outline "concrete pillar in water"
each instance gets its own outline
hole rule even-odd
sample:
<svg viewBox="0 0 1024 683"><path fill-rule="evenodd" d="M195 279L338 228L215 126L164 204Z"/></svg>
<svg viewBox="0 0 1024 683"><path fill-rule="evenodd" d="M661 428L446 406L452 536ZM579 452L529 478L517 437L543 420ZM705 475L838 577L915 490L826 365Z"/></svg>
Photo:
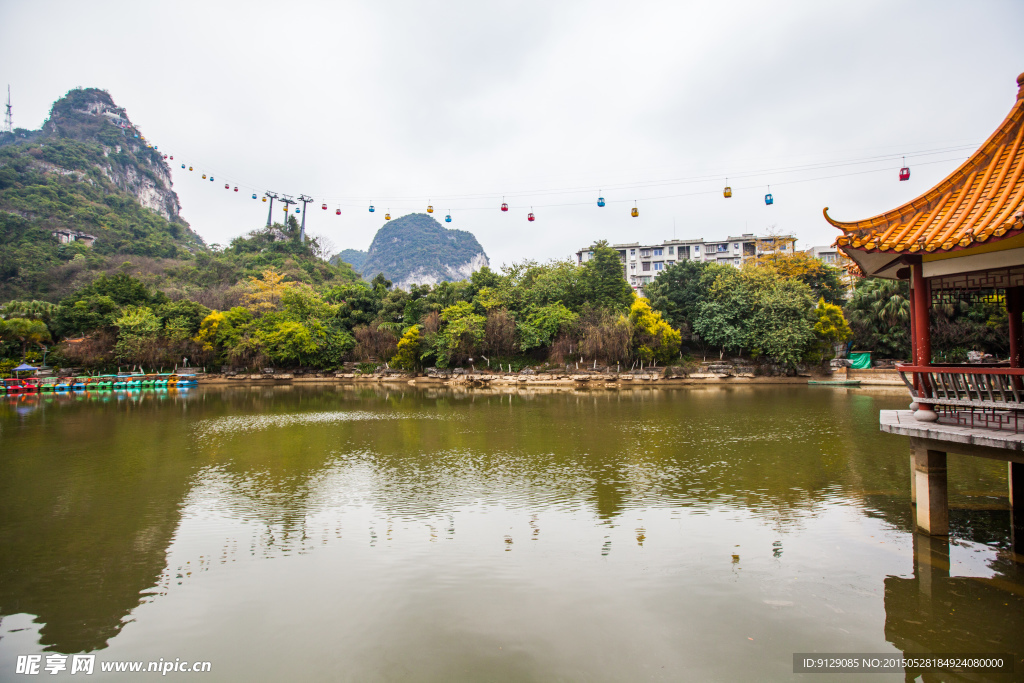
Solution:
<svg viewBox="0 0 1024 683"><path fill-rule="evenodd" d="M1019 562L1021 558L1024 553L1024 463L1008 462L1009 495L1011 508L1011 549Z"/></svg>
<svg viewBox="0 0 1024 683"><path fill-rule="evenodd" d="M911 449L914 456L914 487L913 496L916 500L916 526L919 531L932 536L947 536L949 531L948 497L947 490L947 456L945 452L929 449L917 439L911 438Z"/></svg>
<svg viewBox="0 0 1024 683"><path fill-rule="evenodd" d="M940 580L949 578L951 565L949 542L947 538L943 538L914 534L913 541L914 574L918 581L918 585L921 598L931 600L934 584Z"/></svg>

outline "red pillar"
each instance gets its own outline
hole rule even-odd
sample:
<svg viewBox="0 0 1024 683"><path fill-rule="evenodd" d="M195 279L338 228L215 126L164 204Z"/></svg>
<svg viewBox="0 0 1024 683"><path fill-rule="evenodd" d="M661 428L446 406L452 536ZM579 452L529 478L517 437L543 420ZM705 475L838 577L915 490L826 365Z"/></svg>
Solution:
<svg viewBox="0 0 1024 683"><path fill-rule="evenodd" d="M923 264L919 263L912 266L913 296L914 364L920 366L928 366L931 361L929 316L931 300L930 286L923 276ZM918 408L915 414L915 418L921 421L931 422L936 420L938 416L932 409L932 405L918 400ZM929 391L926 378L922 375L914 375L920 381L915 383L920 393L925 394Z"/></svg>
<svg viewBox="0 0 1024 683"><path fill-rule="evenodd" d="M1024 298L1021 287L1008 287L1005 291L1005 300L1009 321L1009 336L1010 366L1014 368L1022 368L1021 353L1024 348L1022 341L1022 304L1024 304Z"/></svg>
<svg viewBox="0 0 1024 683"><path fill-rule="evenodd" d="M929 319L930 307L930 286L923 276L923 264L914 264L912 268L913 287L914 345L914 361L916 365L929 365L931 360Z"/></svg>

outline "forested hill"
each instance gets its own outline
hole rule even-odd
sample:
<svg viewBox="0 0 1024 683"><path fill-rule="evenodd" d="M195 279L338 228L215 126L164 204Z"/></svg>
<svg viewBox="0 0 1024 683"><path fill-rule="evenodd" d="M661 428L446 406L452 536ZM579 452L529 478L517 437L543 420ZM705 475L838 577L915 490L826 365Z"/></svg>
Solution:
<svg viewBox="0 0 1024 683"><path fill-rule="evenodd" d="M347 266L339 269L321 261L317 244L300 245L292 225L277 225L235 240L231 247L215 255L181 217L179 200L173 189L170 164L182 161L165 159L106 91L89 88L72 90L54 103L40 130L16 129L14 134L0 134L0 272L0 302L11 299L37 299L55 301L106 273L129 272L162 291L189 296L205 290L225 291L243 278L273 264L295 280L322 282L339 278L348 282L357 277ZM90 246L83 234L96 238ZM239 226L239 234L253 226Z"/></svg>
<svg viewBox="0 0 1024 683"><path fill-rule="evenodd" d="M486 254L473 234L462 230L447 229L427 214L410 214L385 223L377 232L367 253L349 249L338 255L337 260L346 261L346 256L354 261L362 259L362 263L352 264L367 280L380 272L400 288L407 289L414 284L433 284L468 279L473 272L489 264Z"/></svg>

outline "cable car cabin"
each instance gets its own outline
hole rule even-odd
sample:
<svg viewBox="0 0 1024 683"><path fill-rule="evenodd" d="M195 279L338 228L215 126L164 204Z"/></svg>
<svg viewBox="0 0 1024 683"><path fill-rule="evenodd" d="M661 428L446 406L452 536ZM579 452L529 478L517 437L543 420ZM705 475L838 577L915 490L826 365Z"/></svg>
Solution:
<svg viewBox="0 0 1024 683"><path fill-rule="evenodd" d="M606 205L605 199L603 197L599 197L597 201L597 206L600 207L605 207Z"/></svg>
<svg viewBox="0 0 1024 683"><path fill-rule="evenodd" d="M252 197L253 200L257 199L257 196L254 192L251 197Z"/></svg>
<svg viewBox="0 0 1024 683"><path fill-rule="evenodd" d="M445 216L445 222L447 223L451 223L452 221L450 214L449 214Z"/></svg>
<svg viewBox="0 0 1024 683"><path fill-rule="evenodd" d="M235 187L234 188L234 192L236 192L236 194L239 190L237 186Z"/></svg>
<svg viewBox="0 0 1024 683"><path fill-rule="evenodd" d="M639 213L637 207L633 207L631 211L631 216L634 217L638 217Z"/></svg>
<svg viewBox="0 0 1024 683"><path fill-rule="evenodd" d="M322 210L327 210L328 207L327 207L326 203L323 203L322 206Z"/></svg>
<svg viewBox="0 0 1024 683"><path fill-rule="evenodd" d="M193 171L193 167L191 166L189 166L188 169L189 171Z"/></svg>
<svg viewBox="0 0 1024 683"><path fill-rule="evenodd" d="M726 186L723 192L723 196L726 198L731 198L732 196L732 190L730 186Z"/></svg>
<svg viewBox="0 0 1024 683"><path fill-rule="evenodd" d="M203 174L201 178L205 180L207 176L205 175L207 174Z"/></svg>
<svg viewBox="0 0 1024 683"><path fill-rule="evenodd" d="M501 211L506 212L508 211L508 204L503 202L501 205Z"/></svg>
<svg viewBox="0 0 1024 683"><path fill-rule="evenodd" d="M771 193L767 193L765 196L765 204L768 205L772 205L773 203L773 197Z"/></svg>
<svg viewBox="0 0 1024 683"><path fill-rule="evenodd" d="M181 164L181 168L184 169L186 168L185 164Z"/></svg>
<svg viewBox="0 0 1024 683"><path fill-rule="evenodd" d="M904 181L909 180L910 176L910 168L905 166L900 169L899 176L899 181Z"/></svg>
<svg viewBox="0 0 1024 683"><path fill-rule="evenodd" d="M336 209L336 215L340 215L341 214L340 207Z"/></svg>
<svg viewBox="0 0 1024 683"><path fill-rule="evenodd" d="M164 154L166 155L163 155L164 160L165 159L168 159L168 155Z"/></svg>
<svg viewBox="0 0 1024 683"><path fill-rule="evenodd" d="M169 159L172 160L174 159L173 155L170 155Z"/></svg>
<svg viewBox="0 0 1024 683"><path fill-rule="evenodd" d="M529 212L527 217L528 221L532 222L535 221L535 217L533 213L531 212Z"/></svg>
<svg viewBox="0 0 1024 683"><path fill-rule="evenodd" d="M225 190L230 189L230 188L229 184L225 184Z"/></svg>
<svg viewBox="0 0 1024 683"><path fill-rule="evenodd" d="M297 214L301 213L301 209L297 207L296 206L295 213ZM287 206L286 209L287 211Z"/></svg>
<svg viewBox="0 0 1024 683"><path fill-rule="evenodd" d="M390 220L391 217L389 212L386 212L385 215L385 220Z"/></svg>
<svg viewBox="0 0 1024 683"><path fill-rule="evenodd" d="M427 208L427 212L428 214L432 214L434 210L433 209L432 205L428 205Z"/></svg>
<svg viewBox="0 0 1024 683"><path fill-rule="evenodd" d="M210 179L211 180L209 181L214 182L214 178L211 174Z"/></svg>
<svg viewBox="0 0 1024 683"><path fill-rule="evenodd" d="M375 211L375 209L373 205L370 205L368 210L369 210L371 213Z"/></svg>
<svg viewBox="0 0 1024 683"><path fill-rule="evenodd" d="M262 199L262 200L264 203L267 202L267 198L265 195ZM254 200L256 197L255 193L253 196Z"/></svg>

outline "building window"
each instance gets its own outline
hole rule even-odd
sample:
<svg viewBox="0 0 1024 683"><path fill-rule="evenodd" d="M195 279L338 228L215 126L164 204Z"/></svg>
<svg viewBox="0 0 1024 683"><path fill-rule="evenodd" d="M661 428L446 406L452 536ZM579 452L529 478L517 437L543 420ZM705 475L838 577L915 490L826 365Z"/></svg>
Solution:
<svg viewBox="0 0 1024 683"><path fill-rule="evenodd" d="M636 265L635 263L631 263L629 266L630 270L635 270Z"/></svg>
<svg viewBox="0 0 1024 683"><path fill-rule="evenodd" d="M641 249L640 254L642 258L651 256L651 250L649 249Z"/></svg>
<svg viewBox="0 0 1024 683"><path fill-rule="evenodd" d="M643 262L642 265L642 270L645 271L650 271L650 266L651 266L650 262Z"/></svg>
<svg viewBox="0 0 1024 683"><path fill-rule="evenodd" d="M630 249L630 254L631 256L635 256L636 254L636 249Z"/></svg>
<svg viewBox="0 0 1024 683"><path fill-rule="evenodd" d="M668 254L670 255L674 255L675 253L675 247L673 246L669 246L668 249Z"/></svg>
<svg viewBox="0 0 1024 683"><path fill-rule="evenodd" d="M733 243L733 248L734 250L738 250L740 246L739 243Z"/></svg>
<svg viewBox="0 0 1024 683"><path fill-rule="evenodd" d="M728 251L728 246L727 242L722 244L718 244L717 247L717 251L721 253L721 252L725 252Z"/></svg>
<svg viewBox="0 0 1024 683"><path fill-rule="evenodd" d="M659 248L655 248L654 250L653 248L653 255L656 256L662 256L663 254L663 249Z"/></svg>
<svg viewBox="0 0 1024 683"><path fill-rule="evenodd" d="M655 262L654 265L654 270L657 271L662 271L664 268L664 262Z"/></svg>
<svg viewBox="0 0 1024 683"><path fill-rule="evenodd" d="M651 276L645 276L641 279L643 279L643 284L648 284L650 283L652 279Z"/></svg>
<svg viewBox="0 0 1024 683"><path fill-rule="evenodd" d="M694 245L693 250L695 254L699 254L700 252L700 245Z"/></svg>

